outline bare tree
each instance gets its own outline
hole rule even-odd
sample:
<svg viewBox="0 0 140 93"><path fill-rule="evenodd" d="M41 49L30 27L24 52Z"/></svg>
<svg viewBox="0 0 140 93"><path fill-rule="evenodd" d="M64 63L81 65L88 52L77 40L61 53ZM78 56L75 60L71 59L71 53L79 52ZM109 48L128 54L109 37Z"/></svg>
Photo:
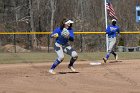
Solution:
<svg viewBox="0 0 140 93"><path fill-rule="evenodd" d="M34 17L32 5L32 0L29 0L29 4L30 14L30 19L31 31L34 32L35 31L34 22ZM37 39L35 34L33 34L33 39L32 37L33 43L33 48L37 48Z"/></svg>
<svg viewBox="0 0 140 93"><path fill-rule="evenodd" d="M5 28L4 27L4 31L23 31L27 30L34 31L38 30L41 31L48 31L52 32L55 26L56 27L64 17L71 18L76 22L73 26L75 31L105 31L104 14L104 2L101 0L1 0L0 3L0 18L1 16L0 22L1 26L3 24ZM111 0L115 11L118 18L118 23L121 29L121 31L135 31L135 30L139 31L140 29L140 28L139 24L136 24L135 19L135 7L137 2L139 2L140 4L140 0ZM75 47L80 50L80 47L82 47L83 51L87 51L92 48L92 51L97 50L104 50L105 46L105 36L101 35L76 35L75 34L76 38L74 46ZM139 39L139 35L122 35L122 39L123 38L125 43L123 44L126 46L137 46L138 44ZM38 35L33 34L32 37L33 43L33 47L36 48L37 47L39 35ZM52 45L52 41L50 41L50 44L47 45ZM17 35L16 36L20 37L23 35ZM5 40L6 41L9 37L7 36ZM82 42L81 46L80 46L79 42ZM13 8L13 3L15 3L14 7ZM49 35L48 36L48 42L49 42ZM18 21L18 24L15 23ZM21 6L25 5L25 7ZM22 21L20 20L24 20L24 22ZM28 23L30 24L25 24ZM135 42L130 42L133 41Z"/></svg>

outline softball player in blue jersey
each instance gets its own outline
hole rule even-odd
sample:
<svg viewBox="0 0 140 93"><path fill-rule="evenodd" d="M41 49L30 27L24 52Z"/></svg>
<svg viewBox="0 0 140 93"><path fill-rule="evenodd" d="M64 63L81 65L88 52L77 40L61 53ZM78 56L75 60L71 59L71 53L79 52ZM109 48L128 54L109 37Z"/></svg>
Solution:
<svg viewBox="0 0 140 93"><path fill-rule="evenodd" d="M77 60L78 56L76 51L70 46L68 42L70 41L74 41L74 35L72 27L72 25L74 22L72 20L64 19L63 20L61 23L60 27L57 27L53 32L51 35L51 38L56 38L54 46L55 52L56 52L58 57L57 58L54 62L49 71L49 73L54 74L56 74L56 72L54 71L57 66L63 61L64 57L64 53L65 53L71 56L70 62L68 66L69 69L74 72L76 71L74 67L73 66L75 61Z"/></svg>
<svg viewBox="0 0 140 93"><path fill-rule="evenodd" d="M112 21L112 25L109 25L106 30L106 34L108 34L108 51L106 55L107 56L103 58L104 62L106 63L109 58L111 53L113 54L116 60L118 59L118 55L113 51L113 48L116 42L116 37L118 33L118 37L120 35L120 31L118 26L116 26L116 21L114 18Z"/></svg>

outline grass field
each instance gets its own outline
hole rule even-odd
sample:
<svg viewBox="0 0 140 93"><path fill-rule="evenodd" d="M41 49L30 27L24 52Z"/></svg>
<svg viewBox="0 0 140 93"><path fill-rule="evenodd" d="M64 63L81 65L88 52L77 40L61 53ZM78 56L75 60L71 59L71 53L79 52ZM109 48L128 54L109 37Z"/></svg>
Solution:
<svg viewBox="0 0 140 93"><path fill-rule="evenodd" d="M6 64L21 63L26 63L31 62L33 63L52 62L57 58L57 55L54 53L0 53L0 64ZM90 61L99 60L103 60L101 59L105 56L105 52L95 52L91 53L78 53L79 56L78 61ZM122 60L136 59L140 59L140 52L119 52L118 55L119 55L119 59ZM70 57L66 55L65 56L64 62L65 62L69 61ZM113 59L113 56L111 55L110 59Z"/></svg>

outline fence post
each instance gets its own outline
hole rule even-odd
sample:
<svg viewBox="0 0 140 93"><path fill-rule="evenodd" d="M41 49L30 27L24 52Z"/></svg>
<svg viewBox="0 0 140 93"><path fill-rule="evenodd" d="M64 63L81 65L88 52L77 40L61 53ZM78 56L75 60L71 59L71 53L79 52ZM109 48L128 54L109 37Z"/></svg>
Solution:
<svg viewBox="0 0 140 93"><path fill-rule="evenodd" d="M49 50L50 42L50 38L48 33L47 37L48 35L48 54L50 51Z"/></svg>
<svg viewBox="0 0 140 93"><path fill-rule="evenodd" d="M81 43L80 41L81 45L81 47L80 45L81 49L80 52L83 52L83 35L81 33L80 35L81 41L80 39Z"/></svg>
<svg viewBox="0 0 140 93"><path fill-rule="evenodd" d="M16 53L16 35L14 33L14 49L15 51L14 52Z"/></svg>

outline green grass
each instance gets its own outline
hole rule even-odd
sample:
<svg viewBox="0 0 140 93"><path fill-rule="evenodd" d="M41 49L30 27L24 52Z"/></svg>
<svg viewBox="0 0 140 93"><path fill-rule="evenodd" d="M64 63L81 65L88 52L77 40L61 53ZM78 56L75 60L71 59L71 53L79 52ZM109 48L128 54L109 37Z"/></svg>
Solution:
<svg viewBox="0 0 140 93"><path fill-rule="evenodd" d="M58 56L54 53L0 53L0 64L6 64L21 63L31 63L31 62L33 63L38 62L36 63L43 62L53 62L57 57ZM99 60L103 60L101 59L105 56L105 52L95 52L91 53L78 53L79 56L78 61L84 61L89 60L87 61ZM119 59L124 60L136 59L140 59L140 52L120 52L118 53L119 55ZM66 61L64 62L69 61L70 57L66 55L65 56L65 57L64 61ZM111 55L110 59L114 59L115 58Z"/></svg>

